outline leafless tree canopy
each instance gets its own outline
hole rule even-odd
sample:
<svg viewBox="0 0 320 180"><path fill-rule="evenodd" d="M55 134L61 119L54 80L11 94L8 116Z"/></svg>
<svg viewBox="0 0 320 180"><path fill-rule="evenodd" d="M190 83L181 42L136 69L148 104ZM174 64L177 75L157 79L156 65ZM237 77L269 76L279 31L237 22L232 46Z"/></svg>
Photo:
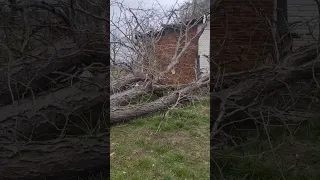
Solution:
<svg viewBox="0 0 320 180"><path fill-rule="evenodd" d="M209 16L208 11L209 5L207 1L194 1L193 3L187 2L181 5L176 4L172 7L168 9L164 9L159 3L154 7L149 9L143 8L142 5L137 8L126 7L125 5L119 2L111 2L111 6L121 12L121 15L111 13L111 44L110 48L112 65L125 65L131 72L141 74L144 68L144 74L151 74L157 80L173 69L173 66L182 61L182 57L185 53L187 48L189 48L192 41L198 39L202 33L208 21L203 26L203 30L199 30L198 34L192 35L189 33L192 28L197 28L197 24L202 21L204 16ZM176 51L170 61L166 68L161 68L159 64L156 64L160 61L155 54L157 44L164 33L160 30L171 25L169 24L180 24L180 27L175 27L181 32L178 41L174 44ZM147 63L148 67L147 69L143 67Z"/></svg>
<svg viewBox="0 0 320 180"><path fill-rule="evenodd" d="M278 24L271 24L275 21L270 17L263 17L261 23L269 24L269 30L273 45L271 56L260 57L267 60L256 61L257 66L251 67L248 59L241 59L243 63L234 64L234 66L244 67L241 65L248 65L241 71L234 72L231 70L227 71L225 64L231 62L221 62L219 58L223 49L228 48L226 44L232 44L235 48L237 43L227 36L223 37L224 42L212 57L211 61L216 69L211 75L211 82L212 88L211 99L213 107L212 126L212 138L221 133L224 127L233 125L239 122L252 120L259 124L263 124L263 120L268 119L268 122L279 122L284 123L300 121L311 116L319 116L317 111L319 94L318 95L319 83L319 66L318 43L312 43L295 50L288 51L287 47L278 45L283 45L284 40L287 36L286 43L291 43L291 48L295 37L292 36L294 29L286 21L287 26L279 23L288 20L286 13L283 9L279 14L278 18ZM215 6L216 12L222 8L230 8L218 0ZM287 49L287 54L283 54L280 57L279 54ZM258 31L260 31L258 23L254 28ZM279 6L286 7L287 3L281 4L280 2ZM234 53L234 57L241 55ZM288 33L292 33L288 39ZM257 16L261 15L257 12ZM213 39L218 38L214 36ZM210 13L215 14L215 12Z"/></svg>
<svg viewBox="0 0 320 180"><path fill-rule="evenodd" d="M109 85L108 80L109 75L108 62L109 55L108 50L108 40L107 28L109 10L107 1L72 0L46 1L30 0L24 1L4 0L0 2L1 17L0 36L0 117L0 155L0 179L22 179L60 177L59 179L70 177L89 170L95 170L108 168L108 115L105 103L108 102ZM80 138L89 140L80 143L76 143ZM61 152L67 153L66 157L62 157Z"/></svg>
<svg viewBox="0 0 320 180"><path fill-rule="evenodd" d="M281 126L291 135L293 134L291 126L298 127L302 121L308 121L312 119L320 117L319 110L319 81L320 77L319 48L317 37L315 37L313 43L308 43L303 46L297 47L299 41L296 33L301 25L308 23L304 21L288 24L287 6L286 1L278 1L278 11L277 20L259 11L251 11L247 16L252 18L240 17L243 21L242 24L251 23L251 27L244 30L250 32L255 29L249 36L243 34L236 36L237 32L233 26L235 24L234 17L238 14L232 14L230 10L237 11L237 7L230 7L230 1L216 1L215 7L211 7L217 11L210 11L217 19L224 15L225 24L224 31L218 28L212 30L215 34L211 36L215 52L211 57L211 64L215 70L211 75L211 138L212 148L223 148L222 145L239 146L243 140L239 134L240 130L265 133L269 137L267 129L271 126ZM264 43L270 47L269 54L248 56L250 50L248 50ZM266 41L259 44L254 44L254 40L258 41L254 34L256 32L267 32L263 36L271 36ZM225 175L220 171L224 164L219 164L212 158L214 171L222 174L215 174L214 177L219 177L223 179ZM249 4L255 1L243 1L242 5L243 9L260 8L259 3ZM241 45L236 41L239 37L244 38L253 38L252 43L245 44L245 39ZM251 22L255 18L260 20L255 25ZM261 24L268 25L270 28L261 28ZM311 32L302 35L311 36L315 34ZM211 22L221 22L211 18ZM223 32L226 36L218 36ZM270 145L273 140L268 139ZM212 157L214 156L214 150L212 150ZM270 147L272 151L274 150L271 144ZM225 12L218 16L219 12ZM237 47L243 51L237 51ZM228 57L235 57L236 60ZM252 62L255 62L254 67Z"/></svg>
<svg viewBox="0 0 320 180"><path fill-rule="evenodd" d="M145 8L141 7L135 8L127 7L119 1L111 1L111 7L116 7L120 12L121 16L115 16L109 9L108 1L77 0L42 1L36 0L19 1L12 0L0 1L1 18L0 37L0 149L0 179L44 178L63 179L71 178L84 172L108 169L109 151L107 139L109 131L109 123L118 123L163 110L171 109L183 102L199 99L195 96L190 96L193 92L208 85L210 76L206 75L186 85L176 84L169 86L158 84L159 80L171 72L175 65L183 61L183 57L191 43L201 35L203 29L190 36L190 29L195 28L202 18L195 16L195 20L189 21L181 19L179 15L179 9L175 6L167 10L158 3L157 7ZM155 55L152 50L160 36L162 26L178 22L179 40L174 45L175 55L169 58L168 64L162 68L155 66L142 67L147 63L155 62ZM113 77L110 88L109 81L109 76L119 69L119 64L124 64L125 73L120 77ZM149 96L158 96L152 101L140 100ZM147 35L149 40L143 41L140 35ZM111 30L110 39L107 25L110 21ZM108 97L111 93L111 105L108 101ZM68 157L60 157L63 152ZM114 66L109 68L110 61Z"/></svg>

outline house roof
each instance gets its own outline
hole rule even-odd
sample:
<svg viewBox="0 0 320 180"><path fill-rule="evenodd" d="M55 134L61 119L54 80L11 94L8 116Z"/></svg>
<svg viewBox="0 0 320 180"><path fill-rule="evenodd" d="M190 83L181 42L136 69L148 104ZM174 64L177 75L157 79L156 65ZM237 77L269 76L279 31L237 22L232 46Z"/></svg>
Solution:
<svg viewBox="0 0 320 180"><path fill-rule="evenodd" d="M164 24L160 25L164 28L162 29L178 29L178 30L182 27L186 27L188 25L192 25L196 24L194 25L202 24L203 22L203 17L202 17L198 19L193 19L184 23L180 22L181 23L171 24Z"/></svg>
<svg viewBox="0 0 320 180"><path fill-rule="evenodd" d="M193 19L184 23L180 22L181 23L171 24L162 24L162 29L156 32L149 31L148 33L142 34L140 33L135 35L135 39L143 39L158 36L163 36L170 32L175 31L173 32L179 31L185 27L186 27L189 25L197 25L202 24L204 20L204 16L202 17L197 19Z"/></svg>

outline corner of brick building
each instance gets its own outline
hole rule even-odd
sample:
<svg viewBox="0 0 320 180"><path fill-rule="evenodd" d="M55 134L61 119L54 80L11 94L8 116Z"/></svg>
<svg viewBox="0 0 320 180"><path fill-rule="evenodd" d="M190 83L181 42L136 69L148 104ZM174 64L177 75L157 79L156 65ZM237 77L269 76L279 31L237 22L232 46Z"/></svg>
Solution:
<svg viewBox="0 0 320 180"><path fill-rule="evenodd" d="M173 71L170 71L164 75L164 77L160 79L158 83L165 85L182 84L186 84L192 82L196 79L196 60L198 52L198 43L196 37L191 43L176 65L174 66ZM179 31L173 31L161 37L155 45L155 56L157 63L158 71L164 71L171 61L175 54L177 42L180 35ZM197 28L192 28L190 31L190 37L194 37L197 32ZM179 49L181 50L185 44L181 44ZM148 69L148 64L144 66Z"/></svg>
<svg viewBox="0 0 320 180"><path fill-rule="evenodd" d="M216 55L213 60L223 68L224 68L225 72L236 72L248 70L265 63L270 54L273 55L273 48L272 50L273 41L272 28L265 17L272 19L274 12L274 0L255 1L247 0L243 0L236 3L234 0L223 0L215 12L211 14L212 18L210 23L211 29L214 33L210 36L211 42L211 47Z"/></svg>

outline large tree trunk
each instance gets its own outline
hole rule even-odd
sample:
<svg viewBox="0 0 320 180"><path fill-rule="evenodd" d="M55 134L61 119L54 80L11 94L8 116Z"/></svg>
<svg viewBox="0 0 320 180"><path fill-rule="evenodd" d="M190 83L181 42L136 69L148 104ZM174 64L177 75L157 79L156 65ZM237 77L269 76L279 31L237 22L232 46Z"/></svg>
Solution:
<svg viewBox="0 0 320 180"><path fill-rule="evenodd" d="M81 174L85 174L89 172L100 171L108 171L109 167L109 134L99 134L101 135L83 137L67 138L44 142L30 142L22 144L18 144L11 142L5 142L1 140L0 155L0 179L10 180L25 179L57 179L61 180L75 178Z"/></svg>
<svg viewBox="0 0 320 180"><path fill-rule="evenodd" d="M77 47L75 43L69 42L64 41L59 42L48 48L46 48L47 53L44 55L37 55L42 52L35 52L32 56L37 58L30 58L25 57L14 61L9 64L5 64L4 67L0 68L0 106L12 103L12 99L16 100L21 99L25 92L29 92L32 90L35 95L39 92L49 90L53 86L58 87L65 84L56 85L60 82L55 82L55 78L59 75L53 72L58 71L65 72L72 68L79 66L82 64L89 64L93 63L92 58L90 58L90 54L82 51ZM57 50L53 48L58 47ZM107 59L107 56L103 57ZM74 71L69 73L75 73Z"/></svg>
<svg viewBox="0 0 320 180"><path fill-rule="evenodd" d="M125 91L114 94L110 97L110 107L114 107L122 105L127 103L131 101L131 100L136 98L144 94L149 92L151 89L151 87L147 85L142 85L144 86L139 86Z"/></svg>
<svg viewBox="0 0 320 180"><path fill-rule="evenodd" d="M264 119L264 116L268 116L268 121L280 123L297 122L298 117L302 120L313 117L316 118L320 115L316 107L319 107L316 102L317 97L312 97L311 90L319 88L319 82L320 62L316 57L315 46L303 48L287 57L278 65L271 67L263 67L251 72L245 72L225 74L223 77L223 84L217 76L211 78L213 84L217 83L211 94L211 135L214 137L221 132L223 127L231 126L243 123L248 127L248 121L255 121L261 124ZM309 97L305 97L298 91L304 91L309 92ZM303 103L307 102L310 104L305 106L305 110L298 102ZM305 81L304 86L298 84ZM311 81L315 85L309 85ZM291 118L295 116L297 118ZM290 98L287 97L289 94Z"/></svg>
<svg viewBox="0 0 320 180"><path fill-rule="evenodd" d="M36 139L40 137L45 138L55 138L63 132L68 134L68 129L79 129L84 128L86 124L82 113L97 105L101 105L107 101L108 101L108 85L105 84L107 75L105 74L105 78L99 79L91 79L92 83L82 82L75 83L72 87L63 88L56 91L34 97L35 98L25 99L15 105L9 105L0 107L0 126L2 130L12 134L12 136L16 135L19 139L24 138L22 139L29 138ZM71 118L70 116L74 116L76 118ZM94 81L97 85L93 84ZM85 134L85 131L81 132ZM47 134L47 136L43 136L43 135ZM16 138L15 136L10 138Z"/></svg>
<svg viewBox="0 0 320 180"><path fill-rule="evenodd" d="M130 74L126 76L122 78L121 78L114 82L111 82L110 93L112 94L121 92L130 87L134 86L134 83L136 83L145 79L139 76L135 76L131 74Z"/></svg>
<svg viewBox="0 0 320 180"><path fill-rule="evenodd" d="M14 15L6 10L1 12L1 17L9 17L1 20L0 67L0 179L61 179L76 178L80 175L95 171L109 171L109 114L107 113L110 87L108 79L109 71L107 66L110 55L108 51L108 33L100 26L105 26L108 20L103 17L106 12L103 8L107 7L104 1L92 3L73 1L55 1L49 2L33 0L29 1L12 2L16 13ZM1 2L1 9L5 8L6 4Z"/></svg>
<svg viewBox="0 0 320 180"><path fill-rule="evenodd" d="M170 106L174 105L176 103L186 99L186 97L185 96L198 89L203 86L208 86L209 84L209 76L206 76L194 83L189 84L188 86L183 88L179 90L174 91L169 94L154 101L149 103L134 105L110 107L110 122L113 123L118 123L134 119L134 118L139 117L157 112L163 110L170 108Z"/></svg>

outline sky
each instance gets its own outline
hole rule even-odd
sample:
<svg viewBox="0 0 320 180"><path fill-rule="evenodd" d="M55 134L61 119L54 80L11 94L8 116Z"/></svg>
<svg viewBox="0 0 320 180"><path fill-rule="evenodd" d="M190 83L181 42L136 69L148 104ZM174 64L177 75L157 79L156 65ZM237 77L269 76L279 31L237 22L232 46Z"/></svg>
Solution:
<svg viewBox="0 0 320 180"><path fill-rule="evenodd" d="M171 9L176 3L181 4L187 0L112 0L111 4L111 14L118 14L120 13L119 9L115 6L112 5L113 3L112 2L116 2L120 2L126 6L132 8L142 8L146 9L149 8L156 7L160 9L160 5L163 9L167 10Z"/></svg>
<svg viewBox="0 0 320 180"><path fill-rule="evenodd" d="M145 0L144 1L140 0L122 0L124 1L118 0L118 2L124 2L122 3L129 7L136 8L142 3L145 8L149 8L152 7L153 4L158 4L158 3L162 5L164 7L169 8L173 6L175 4L176 0ZM182 3L183 2L187 0L178 0L178 3Z"/></svg>
<svg viewBox="0 0 320 180"><path fill-rule="evenodd" d="M178 7L179 3L180 4L188 0L157 0L111 0L111 4L110 10L111 21L117 22L117 17L124 18L123 14L120 10L117 5L113 4L112 2L116 2L121 3L127 8L134 8L132 9L138 8L147 9L156 8L162 11L161 7L165 11L171 10L173 6ZM132 60L131 59L127 57L133 57L133 55L127 55L131 53L126 47L121 46L117 53L116 52L117 56L116 58L118 62L129 62ZM112 22L110 22L110 28L111 34L115 34L119 38L123 37L123 34L118 30L114 27ZM122 25L117 24L117 25L126 35L126 28L128 28L128 23L123 24L119 23ZM111 42L115 41L119 41L114 39L112 35L110 40ZM132 46L132 44L128 43L124 43L128 46ZM131 15L131 14L127 12L130 19ZM154 22L160 25L161 22ZM152 14L152 11L147 13ZM134 23L130 23L130 25L135 23L133 22ZM146 14L143 15L146 16ZM125 22L127 21L122 21Z"/></svg>
<svg viewBox="0 0 320 180"><path fill-rule="evenodd" d="M112 20L113 18L115 23L116 21L113 17L117 18L118 17L123 17L123 15L121 15L121 12L117 5L114 3L112 2L116 2L121 3L128 8L135 8L148 9L155 8L161 10L167 11L170 10L175 4L175 8L176 7L180 4L188 0L112 0L111 3L111 9L110 7L111 13L111 18ZM113 29L113 24L111 23L110 22L111 30Z"/></svg>

